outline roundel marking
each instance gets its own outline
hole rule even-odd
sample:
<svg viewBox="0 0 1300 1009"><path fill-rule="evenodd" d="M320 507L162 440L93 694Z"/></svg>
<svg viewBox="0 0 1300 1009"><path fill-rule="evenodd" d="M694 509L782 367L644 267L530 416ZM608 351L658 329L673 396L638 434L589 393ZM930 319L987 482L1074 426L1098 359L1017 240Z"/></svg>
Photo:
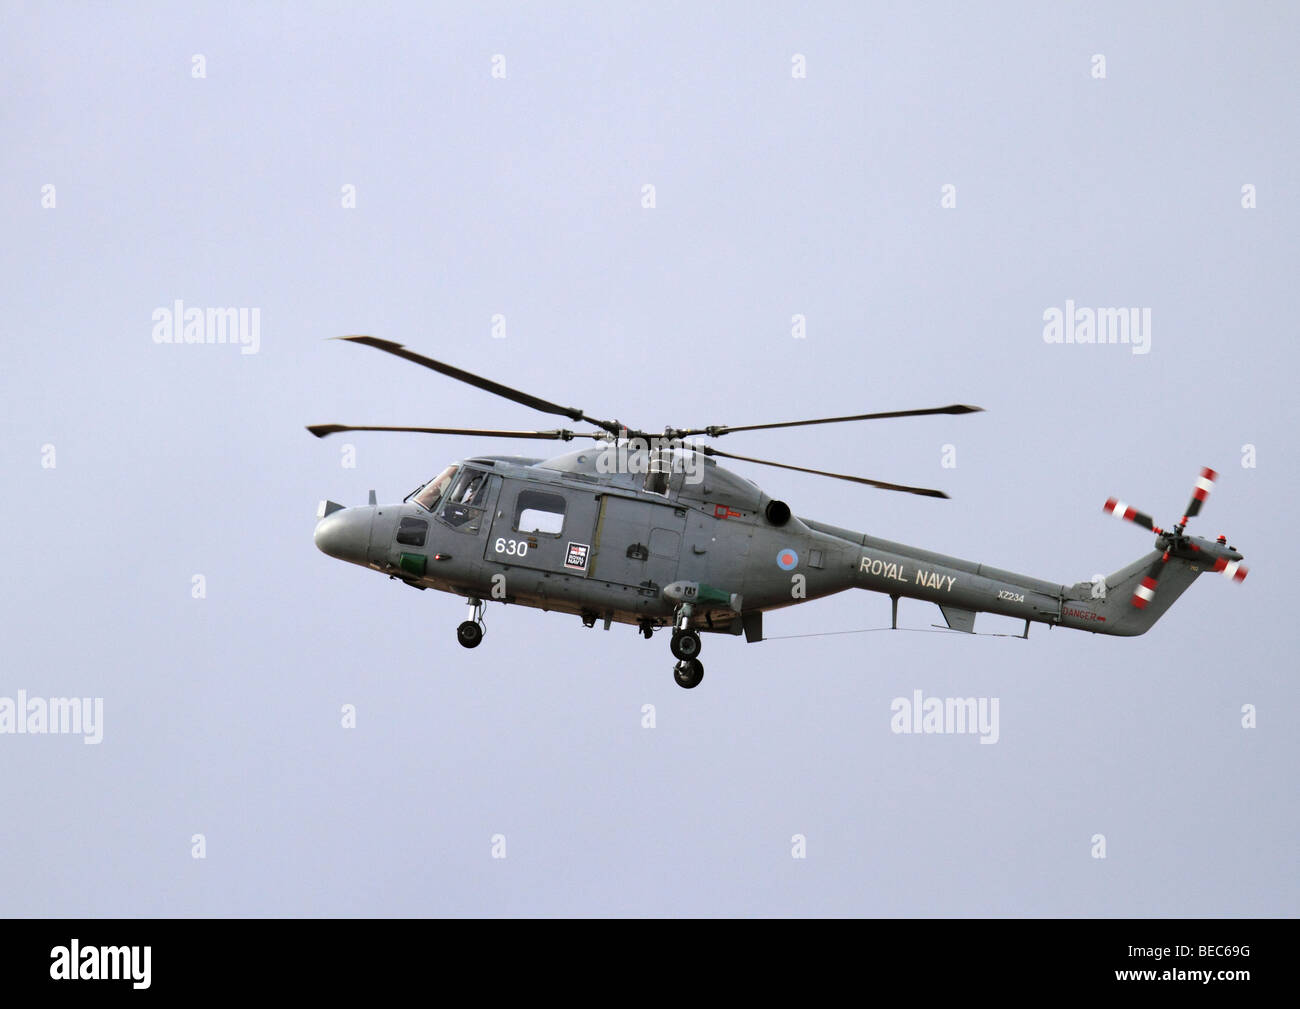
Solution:
<svg viewBox="0 0 1300 1009"><path fill-rule="evenodd" d="M798 564L798 556L797 552L789 548L785 548L778 552L776 560L779 567L783 570L789 571L795 568Z"/></svg>

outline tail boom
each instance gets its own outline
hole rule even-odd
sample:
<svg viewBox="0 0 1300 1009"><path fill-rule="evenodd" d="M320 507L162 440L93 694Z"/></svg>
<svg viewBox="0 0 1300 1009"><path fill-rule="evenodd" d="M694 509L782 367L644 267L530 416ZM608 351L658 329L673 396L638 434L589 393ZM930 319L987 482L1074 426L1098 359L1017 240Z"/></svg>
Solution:
<svg viewBox="0 0 1300 1009"><path fill-rule="evenodd" d="M1227 576L1241 555L1214 541L1188 538L1188 548L1175 552L1155 550L1103 579L1064 585L802 519L805 524L819 532L853 544L855 551L843 554L852 566L852 586L900 597L915 598L938 604L950 628L973 631L975 613L988 612L1025 620L1115 636L1134 636L1146 633L1203 571L1219 570ZM1158 593L1150 576L1155 565L1160 565Z"/></svg>

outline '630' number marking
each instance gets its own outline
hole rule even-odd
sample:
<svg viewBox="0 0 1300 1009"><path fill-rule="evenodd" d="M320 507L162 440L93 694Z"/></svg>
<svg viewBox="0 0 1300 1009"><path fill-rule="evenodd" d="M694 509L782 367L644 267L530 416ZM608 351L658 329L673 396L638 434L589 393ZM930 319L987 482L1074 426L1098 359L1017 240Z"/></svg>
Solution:
<svg viewBox="0 0 1300 1009"><path fill-rule="evenodd" d="M526 555L529 545L527 541L508 540L504 538L498 538L495 542L494 547L495 553L513 556L522 557Z"/></svg>

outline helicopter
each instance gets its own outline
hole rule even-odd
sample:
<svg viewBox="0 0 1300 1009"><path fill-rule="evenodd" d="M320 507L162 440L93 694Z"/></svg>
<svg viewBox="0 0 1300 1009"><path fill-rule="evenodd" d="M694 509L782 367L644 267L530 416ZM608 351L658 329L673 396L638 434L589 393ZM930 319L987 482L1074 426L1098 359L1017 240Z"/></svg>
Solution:
<svg viewBox="0 0 1300 1009"><path fill-rule="evenodd" d="M898 543L801 516L753 482L716 463L719 458L819 475L890 491L947 499L944 492L728 453L698 440L740 432L918 416L971 414L982 408L962 404L771 423L664 430L656 435L554 403L411 351L401 344L370 335L335 338L370 347L517 403L597 429L512 430L329 424L307 426L320 439L340 432L396 432L593 443L553 458L485 454L453 462L397 503L380 505L373 490L367 505L348 507L326 499L318 507L314 543L326 555L376 571L420 590L434 589L466 598L469 610L456 632L461 646L474 649L483 641L487 600L579 616L586 627L631 624L647 638L668 629L676 684L691 690L703 680L702 634L743 636L748 643L763 641L763 614L856 587L889 595L895 628L900 597L934 602L951 630L971 634L980 611L1024 620L1023 638L1034 622L1110 635L1143 635L1203 571L1219 572L1236 583L1247 577L1242 555L1221 536L1212 540L1185 533L1218 479L1214 470L1202 468L1184 515L1170 531L1156 526L1150 516L1112 497L1103 510L1155 534L1154 550L1109 576L1065 585Z"/></svg>

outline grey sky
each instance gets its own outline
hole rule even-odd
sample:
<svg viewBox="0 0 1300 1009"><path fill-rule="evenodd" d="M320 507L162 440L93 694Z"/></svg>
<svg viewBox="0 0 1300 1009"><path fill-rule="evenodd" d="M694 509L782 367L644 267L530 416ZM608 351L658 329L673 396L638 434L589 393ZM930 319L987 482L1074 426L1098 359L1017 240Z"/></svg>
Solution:
<svg viewBox="0 0 1300 1009"><path fill-rule="evenodd" d="M0 42L0 288L3 292L4 651L0 695L103 696L104 742L0 734L0 913L11 915L515 914L1294 915L1298 905L1295 585L1297 170L1296 10L1287 4L865 5L478 5L260 9L262 5L5 4ZM1036 626L1029 640L879 632L763 642L708 639L703 686L677 689L665 640L494 604L483 647L467 653L452 640L465 605L329 560L311 544L316 500L396 499L456 457L519 447L485 440L366 435L317 442L302 427L313 422L531 427L554 421L328 335L372 332L550 398L644 426L730 424L972 401L987 414L730 437L728 451L947 489L953 501L924 500L736 464L799 514L1067 583L1117 569L1150 549L1149 537L1101 514L1113 493L1173 523L1202 464L1223 474L1196 531L1230 536L1252 570L1243 586L1203 577L1146 637L1122 641ZM892 735L889 702L913 692L1000 698L1000 741ZM261 309L261 351L153 343L151 312L175 301ZM1043 311L1065 304L1151 308L1152 352L1043 343ZM887 625L887 598L851 592L768 618L770 636ZM903 601L903 624L928 629L938 609ZM207 836L207 859L190 858L191 834ZM808 858L791 859L791 835L807 835ZM508 858L489 858L494 833L507 835ZM1257 706L1258 729L1241 728L1241 705ZM942 185L957 186L957 208L940 209ZM342 185L356 185L357 209L340 208ZM807 316L807 339L790 337L792 315ZM983 615L978 630L1016 629Z"/></svg>

